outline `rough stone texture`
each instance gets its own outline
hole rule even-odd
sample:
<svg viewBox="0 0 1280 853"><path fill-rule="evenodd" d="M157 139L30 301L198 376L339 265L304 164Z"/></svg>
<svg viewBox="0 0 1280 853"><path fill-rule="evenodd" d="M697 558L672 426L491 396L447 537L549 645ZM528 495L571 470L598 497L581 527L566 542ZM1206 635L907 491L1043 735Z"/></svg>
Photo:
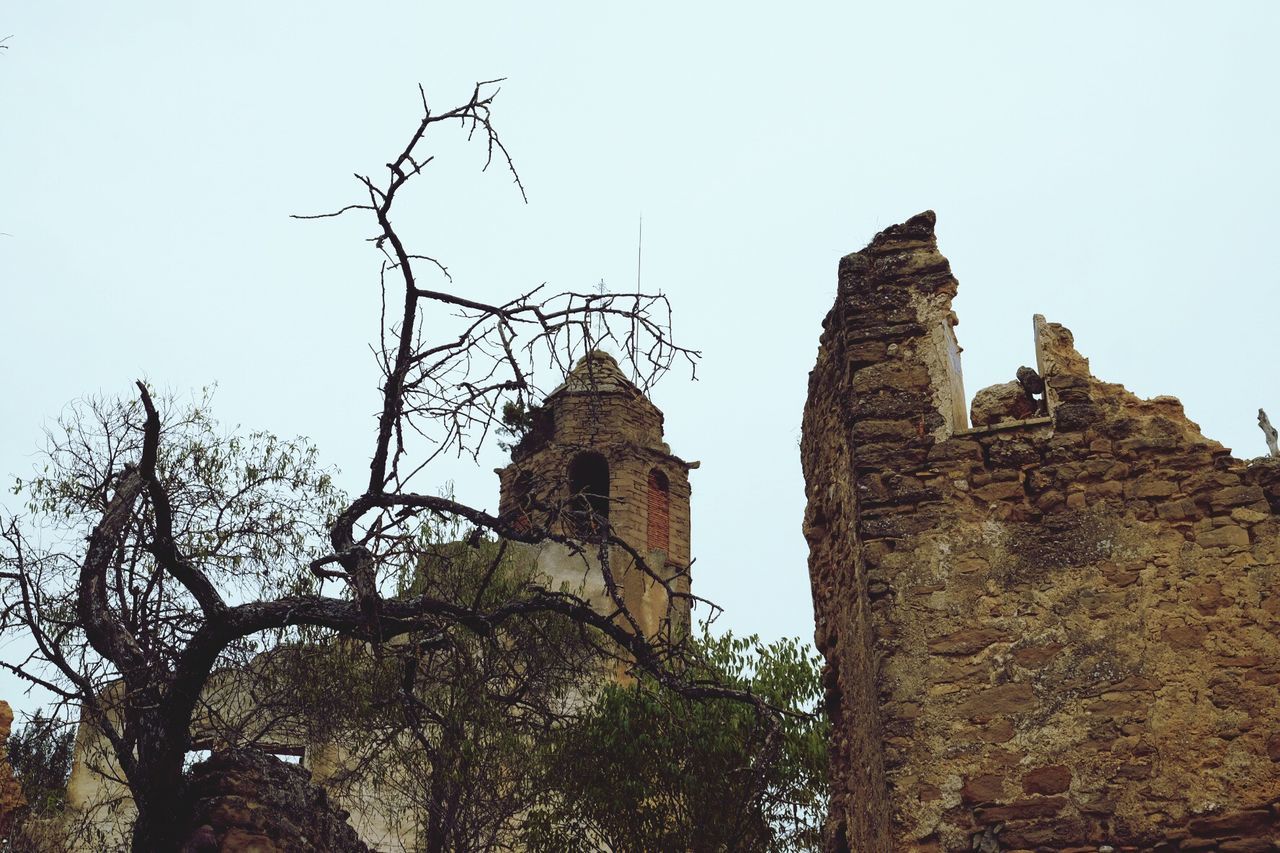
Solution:
<svg viewBox="0 0 1280 853"><path fill-rule="evenodd" d="M982 389L975 394L971 406L971 423L975 426L986 426L1008 421L1027 419L1036 414L1035 402L1029 398L1020 383L1012 381Z"/></svg>
<svg viewBox="0 0 1280 853"><path fill-rule="evenodd" d="M1048 417L967 429L950 305L957 283L936 245L932 212L879 233L867 248L841 260L837 301L826 319L805 413L802 449L808 504L805 521L819 647L827 659L826 687L832 734L833 789L827 844L831 851L1054 850L1271 850L1280 832L1280 460L1241 461L1201 434L1173 397L1146 400L1091 376L1067 329L1036 318L1037 371L1045 379Z"/></svg>
<svg viewBox="0 0 1280 853"><path fill-rule="evenodd" d="M0 832L7 831L19 813L27 804L20 786L14 776L13 769L8 760L7 742L10 734L14 717L11 707L6 701L0 701Z"/></svg>
<svg viewBox="0 0 1280 853"><path fill-rule="evenodd" d="M182 853L366 853L370 851L347 822L348 813L334 806L323 789L312 783L307 771L255 750L237 749L217 753L192 769L187 796L188 812L181 817L188 829Z"/></svg>

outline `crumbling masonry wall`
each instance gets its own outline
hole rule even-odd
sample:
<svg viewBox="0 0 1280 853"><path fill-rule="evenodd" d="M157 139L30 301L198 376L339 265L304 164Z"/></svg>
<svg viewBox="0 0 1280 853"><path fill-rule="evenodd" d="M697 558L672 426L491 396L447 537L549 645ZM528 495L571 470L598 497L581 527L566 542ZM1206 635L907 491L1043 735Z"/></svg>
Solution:
<svg viewBox="0 0 1280 853"><path fill-rule="evenodd" d="M370 853L370 849L348 823L349 813L334 804L324 789L311 781L308 771L252 749L235 749L218 752L192 769L183 803L184 813L174 817L182 825L185 841L180 853L304 853L311 851L330 853Z"/></svg>
<svg viewBox="0 0 1280 853"><path fill-rule="evenodd" d="M841 259L837 300L826 320L804 415L803 455L817 644L826 657L833 782L827 849L834 851L983 850L1270 850L1280 831L1280 468L1272 459L1243 462L1200 433L1173 397L1145 400L1093 377L1065 327L1037 321L1037 366L1046 381L1047 414L974 430L967 429L949 306L958 286L935 240L931 211L883 231L864 250Z"/></svg>

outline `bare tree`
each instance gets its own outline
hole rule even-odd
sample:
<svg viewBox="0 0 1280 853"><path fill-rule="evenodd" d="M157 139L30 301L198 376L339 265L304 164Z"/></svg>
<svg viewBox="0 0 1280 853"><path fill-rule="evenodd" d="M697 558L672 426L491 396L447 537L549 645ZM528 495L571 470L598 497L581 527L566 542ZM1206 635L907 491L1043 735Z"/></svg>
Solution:
<svg viewBox="0 0 1280 853"><path fill-rule="evenodd" d="M429 586L396 593L393 575L413 559L422 518L452 520L514 542L556 541L584 548L553 523L518 523L420 487L432 461L445 453L478 454L506 403L530 404L540 398L539 375L559 381L574 359L609 339L644 388L681 359L692 366L698 354L671 341L669 304L661 294L527 291L506 302L490 303L467 296L436 257L412 249L392 221L396 203L410 182L434 161L424 142L439 127L456 125L525 192L490 118L496 80L478 84L462 106L436 112L422 93L422 117L381 180L358 175L363 200L322 216L368 215L375 225L371 242L380 253L384 316L377 352L383 379L366 485L360 495L341 497L308 445L259 434L242 437L220 433L200 400L187 408L157 396L140 381L133 401L91 401L74 410L48 442L49 473L24 485L35 518L3 519L2 630L33 637L35 650L23 660L2 662L3 667L80 707L107 737L137 806L133 851L173 850L193 713L216 667L243 665L262 643L276 642L302 628L332 632L378 647L403 634L428 639L459 627L485 638L532 614L556 614L605 639L615 656L671 682L670 645L642 635L605 558L601 560L614 611L602 614L571 593L545 589L530 581L496 600L480 594L464 601ZM589 547L620 548L654 583L670 583L602 521ZM686 695L738 695L711 683L680 683Z"/></svg>

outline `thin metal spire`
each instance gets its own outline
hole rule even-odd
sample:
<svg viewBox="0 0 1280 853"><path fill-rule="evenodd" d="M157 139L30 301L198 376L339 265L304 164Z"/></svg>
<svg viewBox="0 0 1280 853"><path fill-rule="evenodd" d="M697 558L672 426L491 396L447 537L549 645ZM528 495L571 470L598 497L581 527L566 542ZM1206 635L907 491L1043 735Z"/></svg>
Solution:
<svg viewBox="0 0 1280 853"><path fill-rule="evenodd" d="M604 313L598 309L604 304L601 300L597 305L597 313L595 319L596 331L595 338L588 347L588 352L601 347L601 341L605 333L605 326ZM597 292L602 298L606 292L606 286L603 278L601 278L597 286Z"/></svg>
<svg viewBox="0 0 1280 853"><path fill-rule="evenodd" d="M639 214L637 253L636 288L636 304L633 308L631 320L631 352L632 383L638 382L638 367L637 363L638 343L636 339L637 331L637 323L635 312L639 306L639 299L641 291L641 283L643 232L643 213Z"/></svg>

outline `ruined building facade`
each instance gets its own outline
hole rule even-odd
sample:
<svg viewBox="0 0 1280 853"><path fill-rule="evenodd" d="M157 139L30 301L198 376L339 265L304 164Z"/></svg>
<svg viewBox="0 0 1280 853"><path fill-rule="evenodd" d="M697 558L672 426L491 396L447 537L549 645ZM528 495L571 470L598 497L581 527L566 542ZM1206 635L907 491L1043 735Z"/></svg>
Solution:
<svg viewBox="0 0 1280 853"><path fill-rule="evenodd" d="M649 637L687 631L690 617L690 563L689 470L698 464L681 461L663 441L663 413L624 375L612 357L596 350L580 360L561 385L534 412L530 429L513 449L511 464L500 470L500 513L513 526L549 530L554 539L539 545L512 543L511 549L547 588L575 593L605 615L620 612L605 575L609 572L638 631ZM265 711L256 701L252 685L270 677L225 670L209 678L191 730L193 745L221 750L195 770L190 792L191 850L362 850L399 851L418 849L422 816L390 786L353 774L350 744L307 742L305 721ZM80 840L71 849L97 851L126 848L135 810L107 739L92 724L82 720L77 736L63 829ZM220 751L251 738L258 750L290 757L298 766L288 767L247 750ZM586 693L610 671L582 673ZM606 523L610 534L626 544L600 545ZM273 657L264 654L258 661L270 667ZM51 841L49 849L67 849Z"/></svg>
<svg viewBox="0 0 1280 853"><path fill-rule="evenodd" d="M832 722L832 798L827 840L830 851L1073 850L1273 850L1280 827L1280 469L1275 459L1241 462L1187 419L1174 397L1141 398L1092 376L1068 329L1035 318L1036 371L1022 389L998 388L979 394L977 427L968 425L951 304L958 283L936 245L932 212L878 234L867 248L841 259L836 303L826 318L805 412L802 450L808 501L805 523L819 647L827 659L826 690Z"/></svg>

